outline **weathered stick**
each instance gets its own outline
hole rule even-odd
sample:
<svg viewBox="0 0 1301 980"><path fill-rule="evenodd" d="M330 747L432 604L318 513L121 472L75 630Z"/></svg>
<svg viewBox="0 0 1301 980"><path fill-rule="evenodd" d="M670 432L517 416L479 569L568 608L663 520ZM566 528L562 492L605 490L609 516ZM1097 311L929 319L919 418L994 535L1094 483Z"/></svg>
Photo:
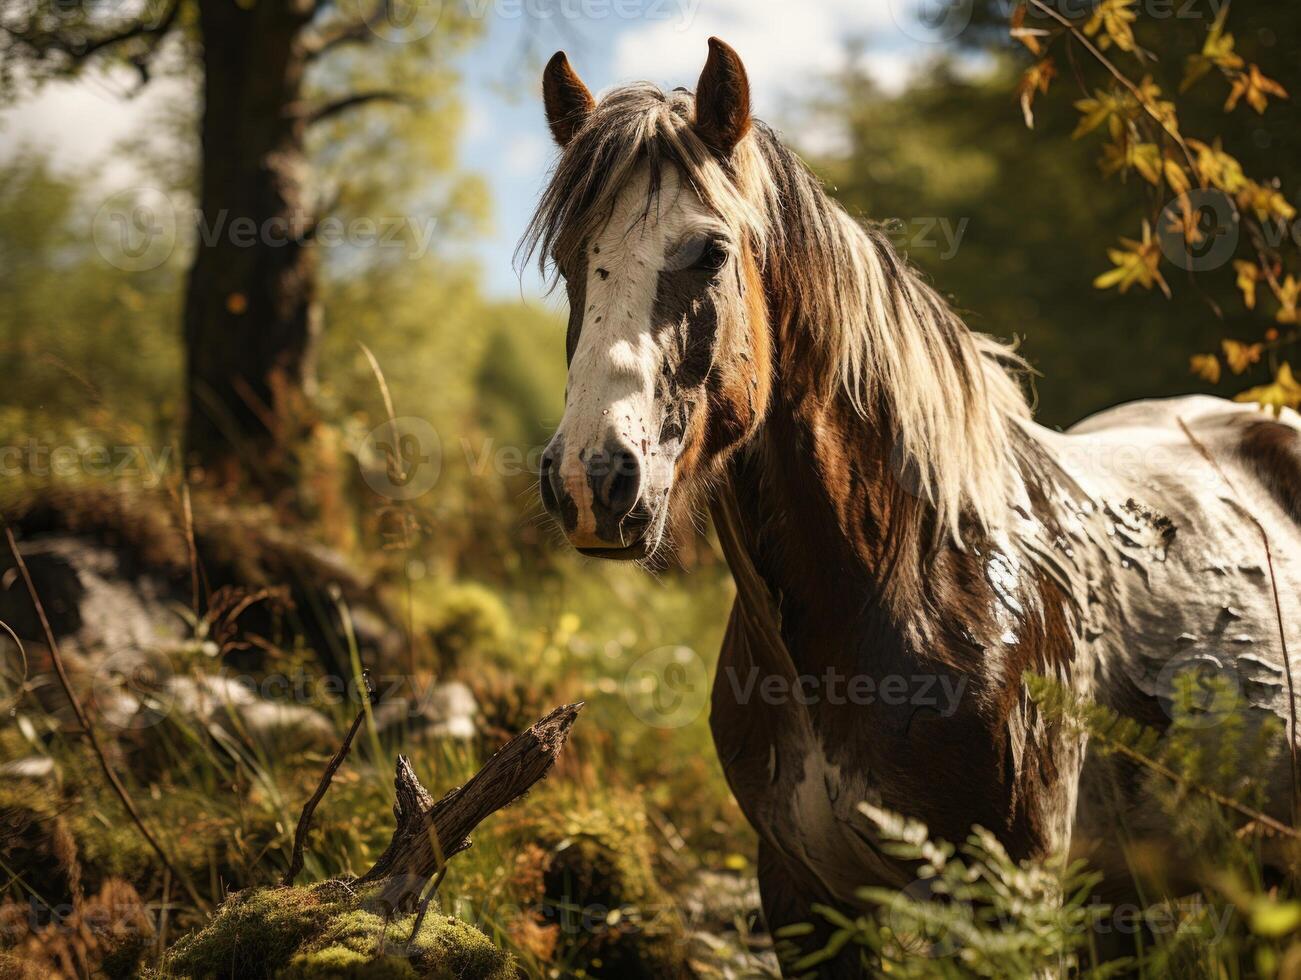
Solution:
<svg viewBox="0 0 1301 980"><path fill-rule="evenodd" d="M363 704L339 748L327 765L316 790L303 808L296 828L290 864L281 882L284 887L292 886L295 878L302 869L304 861L303 854L307 834L310 829L313 814L332 782L333 777L348 755L352 743L366 715L367 705ZM367 673L363 672L366 700L373 700L375 691Z"/></svg>
<svg viewBox="0 0 1301 980"><path fill-rule="evenodd" d="M383 884L377 900L390 909L410 909L432 876L441 871L449 859L470 846L469 834L487 817L520 798L550 771L584 703L562 705L505 744L465 785L453 789L436 802L418 780L407 758L399 756L396 768L396 800L394 809L397 825L387 849L357 884Z"/></svg>

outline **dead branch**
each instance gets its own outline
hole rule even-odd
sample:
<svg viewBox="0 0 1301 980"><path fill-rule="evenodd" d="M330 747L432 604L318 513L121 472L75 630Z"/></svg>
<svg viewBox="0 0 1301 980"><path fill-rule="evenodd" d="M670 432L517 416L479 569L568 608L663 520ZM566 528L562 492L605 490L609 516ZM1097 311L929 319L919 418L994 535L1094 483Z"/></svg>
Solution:
<svg viewBox="0 0 1301 980"><path fill-rule="evenodd" d="M282 886L291 886L303 866L303 853L306 836L310 828L313 814L331 784L335 774L345 760L357 733L367 713L367 704L363 703L340 747L328 763L315 791L302 810L296 829L290 864L281 882ZM374 700L375 690L367 673L363 673L367 702Z"/></svg>
<svg viewBox="0 0 1301 980"><path fill-rule="evenodd" d="M482 820L519 799L551 770L584 703L560 706L502 747L465 785L453 789L436 802L418 780L407 758L399 756L396 767L394 812L397 824L389 845L370 870L360 878L356 884L381 884L380 903L391 910L411 909L429 881L444 868L449 859L471 846L469 835Z"/></svg>

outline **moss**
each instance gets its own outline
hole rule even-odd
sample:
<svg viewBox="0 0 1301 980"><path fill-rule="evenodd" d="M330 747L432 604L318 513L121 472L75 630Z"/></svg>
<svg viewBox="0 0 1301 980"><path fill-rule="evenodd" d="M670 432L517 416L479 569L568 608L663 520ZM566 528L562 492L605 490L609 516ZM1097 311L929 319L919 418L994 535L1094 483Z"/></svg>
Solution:
<svg viewBox="0 0 1301 980"><path fill-rule="evenodd" d="M388 956L373 958L344 947L329 947L322 950L296 954L291 960L288 966L277 975L280 980L306 980L318 978L338 978L342 980L416 980L420 976L408 961Z"/></svg>
<svg viewBox="0 0 1301 980"><path fill-rule="evenodd" d="M81 874L77 845L56 799L46 790L27 780L17 779L0 785L0 860L3 864L6 879L34 892L41 901L57 906L70 905L80 892Z"/></svg>
<svg viewBox="0 0 1301 980"><path fill-rule="evenodd" d="M515 975L511 956L495 947L482 933L457 920L439 916L428 916L414 942L406 943L415 919L409 915L385 923L384 917L366 907L365 898L333 883L304 888L251 890L231 897L203 930L178 942L167 955L166 971L181 977L291 978L342 977L404 980L418 977L452 980L505 980Z"/></svg>
<svg viewBox="0 0 1301 980"><path fill-rule="evenodd" d="M653 852L644 813L632 795L610 800L598 808L576 810L557 817L552 835L543 830L541 842L551 851L543 874L545 919L560 926L561 943L572 946L567 955L589 976L619 978L666 978L690 976L685 957L685 939L676 907L661 888L653 867Z"/></svg>
<svg viewBox="0 0 1301 980"><path fill-rule="evenodd" d="M0 951L0 980L42 980L44 974L38 967L19 956L6 952Z"/></svg>
<svg viewBox="0 0 1301 980"><path fill-rule="evenodd" d="M509 611L496 593L480 585L470 583L439 587L436 593L422 604L422 616L444 669L453 669L471 654L478 659L499 653L506 648L514 628Z"/></svg>

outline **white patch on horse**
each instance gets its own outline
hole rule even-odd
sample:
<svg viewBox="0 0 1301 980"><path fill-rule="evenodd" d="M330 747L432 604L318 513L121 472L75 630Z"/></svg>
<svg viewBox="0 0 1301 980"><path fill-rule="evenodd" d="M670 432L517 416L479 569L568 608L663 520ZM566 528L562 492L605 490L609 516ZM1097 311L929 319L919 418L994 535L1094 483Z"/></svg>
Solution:
<svg viewBox="0 0 1301 980"><path fill-rule="evenodd" d="M566 449L559 471L579 506L579 534L595 533L591 506L580 506L590 495L580 452L602 446L610 435L621 437L640 451L648 467L664 458L653 451L658 445L660 420L656 412L656 380L664 355L654 336L653 315L659 280L668 254L695 229L715 222L691 188L681 186L675 169L666 168L657 194L650 196L646 169L629 180L617 197L609 219L587 244L586 302L580 335L569 367L566 409L559 428ZM651 485L668 490L672 474L649 475Z"/></svg>

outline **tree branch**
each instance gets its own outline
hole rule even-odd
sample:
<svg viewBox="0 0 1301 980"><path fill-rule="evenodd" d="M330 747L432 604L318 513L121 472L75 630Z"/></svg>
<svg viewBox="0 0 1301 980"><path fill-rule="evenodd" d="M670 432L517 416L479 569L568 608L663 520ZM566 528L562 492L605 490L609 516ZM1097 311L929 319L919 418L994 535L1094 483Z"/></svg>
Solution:
<svg viewBox="0 0 1301 980"><path fill-rule="evenodd" d="M418 781L408 759L399 755L396 771L396 800L394 809L397 825L388 847L371 868L355 884L383 884L379 900L390 909L411 908L429 880L442 870L450 858L470 847L469 833L489 815L519 799L550 771L584 703L580 702L559 707L508 742L463 786L453 789L436 802Z"/></svg>
<svg viewBox="0 0 1301 980"><path fill-rule="evenodd" d="M152 24L146 19L138 20L116 31L93 38L71 36L56 30L40 30L30 24L26 29L17 29L0 23L0 29L6 33L13 43L27 50L38 60L44 60L54 54L64 55L69 61L64 67L69 70L77 68L102 51L137 40L147 41L147 47L129 58L130 63L140 73L142 85L149 81L149 64L163 39L177 23L181 0L171 0L162 17Z"/></svg>
<svg viewBox="0 0 1301 980"><path fill-rule="evenodd" d="M375 102L386 102L404 105L413 105L415 100L405 93L392 90L380 90L370 92L353 94L324 104L307 111L305 115L307 124L312 125L331 118L351 109Z"/></svg>
<svg viewBox="0 0 1301 980"><path fill-rule="evenodd" d="M392 0L382 0L369 15L356 20L338 22L311 34L304 41L305 54L310 62L339 47L352 43L365 43L378 34L378 27L391 18L392 8Z"/></svg>

